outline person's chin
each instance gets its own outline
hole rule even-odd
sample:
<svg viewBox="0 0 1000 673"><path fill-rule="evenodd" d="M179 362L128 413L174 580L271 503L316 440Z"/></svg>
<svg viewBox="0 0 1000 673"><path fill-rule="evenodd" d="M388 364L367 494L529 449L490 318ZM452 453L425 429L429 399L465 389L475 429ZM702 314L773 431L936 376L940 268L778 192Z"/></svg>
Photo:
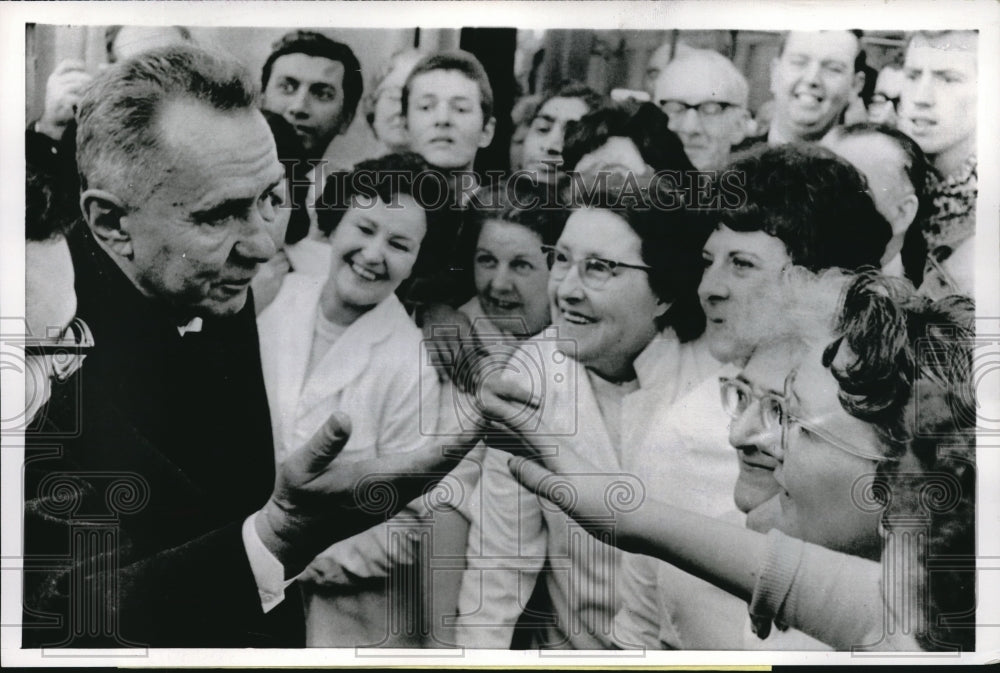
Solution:
<svg viewBox="0 0 1000 673"><path fill-rule="evenodd" d="M249 283L241 288L226 286L219 287L208 300L204 302L194 311L195 315L203 317L225 317L237 314L245 307L249 294Z"/></svg>

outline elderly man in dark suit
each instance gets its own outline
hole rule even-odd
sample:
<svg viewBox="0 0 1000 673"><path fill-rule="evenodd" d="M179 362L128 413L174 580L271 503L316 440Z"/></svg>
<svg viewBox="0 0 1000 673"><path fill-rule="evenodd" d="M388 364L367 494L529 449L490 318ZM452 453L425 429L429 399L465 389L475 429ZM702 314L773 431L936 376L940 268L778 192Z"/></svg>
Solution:
<svg viewBox="0 0 1000 673"><path fill-rule="evenodd" d="M270 131L257 106L257 92L244 68L233 61L186 45L151 51L116 66L96 80L80 104L78 146L84 221L68 238L81 328L88 344L61 344L77 354L92 342L85 368L54 387L51 400L27 436L24 646L134 646L247 647L303 645L304 632L297 592L285 589L316 553L391 514L356 497L364 483L397 488L396 507L406 503L456 459L437 451L329 468L349 433L349 422L335 413L314 438L275 469L267 403L261 373L250 279L276 249L265 228L279 202L275 194L283 175ZM62 359L44 339L30 338L38 366L54 368ZM30 251L66 250L56 234L52 249L28 246ZM29 315L36 301L29 286Z"/></svg>

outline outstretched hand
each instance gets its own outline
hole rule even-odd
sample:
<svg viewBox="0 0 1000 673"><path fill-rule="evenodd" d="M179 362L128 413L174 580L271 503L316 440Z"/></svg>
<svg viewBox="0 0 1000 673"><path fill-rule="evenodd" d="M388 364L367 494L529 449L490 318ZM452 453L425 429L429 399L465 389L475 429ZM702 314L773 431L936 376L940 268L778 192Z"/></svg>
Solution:
<svg viewBox="0 0 1000 673"><path fill-rule="evenodd" d="M645 500L645 490L641 481L633 475L606 473L592 468L584 472L564 473L554 472L534 461L519 457L511 457L508 461L509 469L519 483L529 490L544 498L563 511L589 532L604 541L625 548L628 539L606 539L612 535L619 537L627 531L621 526L621 516L639 508Z"/></svg>
<svg viewBox="0 0 1000 673"><path fill-rule="evenodd" d="M334 543L350 537L388 519L443 478L476 443L471 436L407 453L349 462L335 460L350 437L350 420L336 411L306 444L291 454L279 466L275 487L268 501L256 516L255 527L263 543L284 566L287 577L295 576L318 554Z"/></svg>

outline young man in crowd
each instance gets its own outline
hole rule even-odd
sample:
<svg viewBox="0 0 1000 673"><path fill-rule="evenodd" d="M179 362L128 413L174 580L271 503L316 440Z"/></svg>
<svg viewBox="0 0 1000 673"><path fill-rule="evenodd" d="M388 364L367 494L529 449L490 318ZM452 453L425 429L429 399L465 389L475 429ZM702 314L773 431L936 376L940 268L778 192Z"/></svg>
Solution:
<svg viewBox="0 0 1000 673"><path fill-rule="evenodd" d="M975 233L977 182L976 144L977 140L978 33L973 31L915 32L907 46L904 65L904 81L901 94L899 128L918 143L933 167L928 195L931 205L928 219L924 224L923 233L930 251L943 247L953 249Z"/></svg>
<svg viewBox="0 0 1000 673"><path fill-rule="evenodd" d="M276 42L262 69L263 109L282 116L293 126L301 141L305 152L306 164L294 170L295 179L291 195L294 203L305 203L309 214L310 231L290 231L287 241L295 243L308 236L308 240L299 246L290 246L287 251L297 271L325 275L329 254L325 245L315 245L316 241L324 238L318 227L315 206L330 173L341 169L338 161L327 161L329 146L337 136L345 132L353 121L363 90L363 85L360 63L349 46L312 31L297 30L286 34Z"/></svg>
<svg viewBox="0 0 1000 673"><path fill-rule="evenodd" d="M181 46L149 52L114 67L97 79L80 103L79 155L85 223L65 240L57 233L33 234L29 225L27 296L29 365L44 378L61 382L28 438L25 486L25 646L288 647L305 643L299 592L284 590L318 552L384 518L368 514L380 508L355 499L358 481L379 474L416 475L404 483L390 477L376 480L400 491L400 506L426 487L421 474L451 465L434 450L328 469L350 434L349 420L334 412L315 437L275 468L268 405L263 385L250 279L275 248L266 227L274 215L273 193L284 174L248 72L238 62ZM95 550L66 544L79 532L105 537ZM86 375L70 377L86 352ZM43 207L42 226L52 226ZM53 567L52 558L71 559Z"/></svg>
<svg viewBox="0 0 1000 673"><path fill-rule="evenodd" d="M323 159L333 139L347 130L354 118L363 88L360 64L350 47L316 32L298 30L287 34L275 44L262 69L263 108L283 116L293 125L300 137L309 159L316 161Z"/></svg>
<svg viewBox="0 0 1000 673"><path fill-rule="evenodd" d="M448 176L460 197L471 186L463 182L455 182L460 174L471 172L478 149L487 147L492 141L496 123L493 113L493 91L487 75L481 63L470 53L463 51L433 53L418 62L404 84L402 103L410 139L411 149L421 155L428 164Z"/></svg>
<svg viewBox="0 0 1000 673"><path fill-rule="evenodd" d="M586 114L599 108L603 102L603 96L584 85L574 81L563 86L543 99L529 125L523 144L522 165L523 169L534 174L538 182L554 186L565 173L562 169L563 159L562 154L567 123L577 121Z"/></svg>
<svg viewBox="0 0 1000 673"><path fill-rule="evenodd" d="M670 118L669 128L680 137L687 155L696 168L703 171L722 170L729 162L732 148L745 139L749 117L747 109L749 88L746 79L730 61L716 51L690 48L682 45L674 59L662 69L654 88L654 101Z"/></svg>

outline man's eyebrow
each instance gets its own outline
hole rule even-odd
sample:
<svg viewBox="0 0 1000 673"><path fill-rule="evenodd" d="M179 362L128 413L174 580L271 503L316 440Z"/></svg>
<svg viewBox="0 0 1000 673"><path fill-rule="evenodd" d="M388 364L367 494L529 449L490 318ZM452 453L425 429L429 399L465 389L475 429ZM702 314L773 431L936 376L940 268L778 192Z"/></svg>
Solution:
<svg viewBox="0 0 1000 673"><path fill-rule="evenodd" d="M535 116L534 121L541 120L550 123L555 124L556 120L553 116L546 114L539 114Z"/></svg>
<svg viewBox="0 0 1000 673"><path fill-rule="evenodd" d="M233 217L239 216L245 213L254 204L255 198L236 198L234 199L228 199L210 207L192 212L190 218L195 222L201 224L216 222Z"/></svg>
<svg viewBox="0 0 1000 673"><path fill-rule="evenodd" d="M944 69L932 70L933 75L938 76L942 75L946 75L956 77L965 77L966 75L960 71L953 69L948 69Z"/></svg>

